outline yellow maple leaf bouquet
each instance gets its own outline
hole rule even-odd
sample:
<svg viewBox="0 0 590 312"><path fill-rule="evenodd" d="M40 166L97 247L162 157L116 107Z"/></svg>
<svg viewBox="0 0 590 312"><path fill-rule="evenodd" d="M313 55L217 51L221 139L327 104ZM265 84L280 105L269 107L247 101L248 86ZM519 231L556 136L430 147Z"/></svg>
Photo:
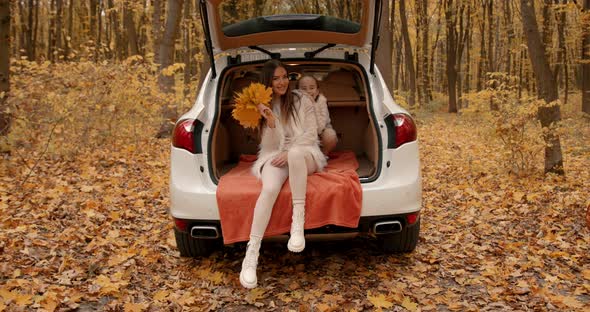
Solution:
<svg viewBox="0 0 590 312"><path fill-rule="evenodd" d="M235 103L232 111L232 115L244 128L256 128L258 125L261 117L265 117L272 128L274 125L274 117L270 109L264 109L264 115L262 115L257 105L262 104L270 108L270 105L272 97L272 89L267 87L260 83L252 83L241 91L236 93L234 99Z"/></svg>

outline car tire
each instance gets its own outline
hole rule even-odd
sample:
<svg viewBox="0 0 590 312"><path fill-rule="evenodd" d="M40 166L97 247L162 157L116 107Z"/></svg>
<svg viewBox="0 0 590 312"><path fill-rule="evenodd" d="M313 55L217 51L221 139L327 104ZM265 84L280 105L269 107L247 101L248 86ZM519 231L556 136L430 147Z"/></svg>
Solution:
<svg viewBox="0 0 590 312"><path fill-rule="evenodd" d="M381 236L382 244L382 248L384 252L389 253L403 253L412 252L415 248L417 244L419 236L420 228L420 218L417 222L410 226L404 228L401 232L393 234L386 234Z"/></svg>
<svg viewBox="0 0 590 312"><path fill-rule="evenodd" d="M189 233L184 232L177 230L179 229L174 228L174 232L177 246L181 257L204 257L208 256L215 251L221 249L222 245L221 239L198 239L191 237Z"/></svg>

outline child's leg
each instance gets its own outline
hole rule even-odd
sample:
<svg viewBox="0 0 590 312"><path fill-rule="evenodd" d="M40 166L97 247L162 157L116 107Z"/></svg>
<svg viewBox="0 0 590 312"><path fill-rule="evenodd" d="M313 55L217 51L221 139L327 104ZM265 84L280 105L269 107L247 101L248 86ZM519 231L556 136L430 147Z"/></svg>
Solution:
<svg viewBox="0 0 590 312"><path fill-rule="evenodd" d="M322 148L322 152L327 156L329 152L333 151L337 144L338 140L337 135L334 129L330 128L325 128L320 137L321 144Z"/></svg>
<svg viewBox="0 0 590 312"><path fill-rule="evenodd" d="M317 170L315 161L310 153L304 150L294 147L288 153L289 179L291 189L293 206L293 212L291 230L291 236L288 243L288 250L295 252L299 252L303 250L305 246L304 231L305 209L305 199L307 184L307 176Z"/></svg>

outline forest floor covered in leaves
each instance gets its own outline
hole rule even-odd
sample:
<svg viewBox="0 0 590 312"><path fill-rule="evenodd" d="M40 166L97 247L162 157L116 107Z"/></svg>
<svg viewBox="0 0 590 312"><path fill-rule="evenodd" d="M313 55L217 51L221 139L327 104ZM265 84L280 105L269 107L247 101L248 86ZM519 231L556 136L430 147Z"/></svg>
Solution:
<svg viewBox="0 0 590 312"><path fill-rule="evenodd" d="M69 158L46 154L26 161L16 154L2 159L0 193L0 311L91 311L98 310L127 311L199 311L203 310L242 311L254 309L276 311L358 311L380 309L388 311L500 311L521 310L587 311L590 305L590 233L584 222L585 211L590 202L590 121L582 117L569 118L563 136L566 177L545 176L538 172L519 178L509 174L502 162L502 150L484 122L476 117L433 113L417 113L423 180L422 228L418 245L413 254L387 255L380 253L375 241L369 238L357 238L351 241L310 243L302 254L289 253L284 243L263 244L259 267L259 287L253 290L241 288L238 277L245 246L237 243L205 259L180 258L176 248L168 209L169 140L149 139L122 147L100 146Z"/></svg>

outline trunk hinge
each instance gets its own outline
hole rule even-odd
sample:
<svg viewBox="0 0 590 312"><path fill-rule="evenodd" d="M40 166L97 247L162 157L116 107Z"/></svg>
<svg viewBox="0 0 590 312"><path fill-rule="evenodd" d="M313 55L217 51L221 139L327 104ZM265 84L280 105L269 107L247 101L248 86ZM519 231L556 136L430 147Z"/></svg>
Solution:
<svg viewBox="0 0 590 312"><path fill-rule="evenodd" d="M216 78L216 70L213 52L213 50L210 32L207 11L207 5L206 0L200 0L200 10L202 25L204 32L205 37L204 44L206 51L209 56L210 66L212 73L212 79Z"/></svg>
<svg viewBox="0 0 590 312"><path fill-rule="evenodd" d="M378 46L380 38L379 35L379 29L382 10L382 5L380 0L376 0L375 3L375 13L373 30L371 48L370 71L371 74L374 74L374 67L376 50Z"/></svg>

